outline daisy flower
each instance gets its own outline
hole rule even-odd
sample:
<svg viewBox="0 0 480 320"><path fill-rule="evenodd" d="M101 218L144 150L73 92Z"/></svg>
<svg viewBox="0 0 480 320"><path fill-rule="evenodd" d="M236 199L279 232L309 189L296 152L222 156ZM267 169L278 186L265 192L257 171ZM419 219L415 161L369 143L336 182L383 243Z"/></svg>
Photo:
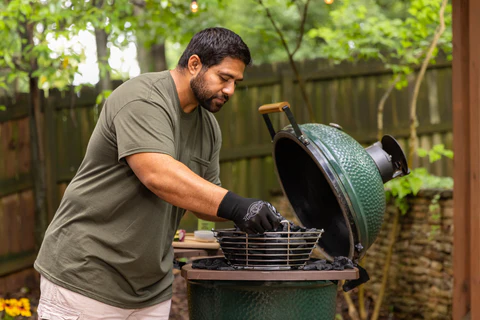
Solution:
<svg viewBox="0 0 480 320"><path fill-rule="evenodd" d="M22 298L18 301L17 306L17 307L21 316L30 317L31 315L30 307L30 303L28 299L26 298Z"/></svg>
<svg viewBox="0 0 480 320"><path fill-rule="evenodd" d="M5 309L6 313L12 317L15 317L19 315L20 314L19 310L17 306L18 301L15 299L6 299L5 302Z"/></svg>

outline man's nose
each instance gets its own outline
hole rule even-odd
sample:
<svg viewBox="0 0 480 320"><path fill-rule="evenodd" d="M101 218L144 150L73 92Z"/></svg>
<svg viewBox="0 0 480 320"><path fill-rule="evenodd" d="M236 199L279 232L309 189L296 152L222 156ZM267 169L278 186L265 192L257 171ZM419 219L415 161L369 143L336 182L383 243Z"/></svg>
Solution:
<svg viewBox="0 0 480 320"><path fill-rule="evenodd" d="M232 81L226 84L223 89L222 92L230 97L234 94L235 88L235 83Z"/></svg>

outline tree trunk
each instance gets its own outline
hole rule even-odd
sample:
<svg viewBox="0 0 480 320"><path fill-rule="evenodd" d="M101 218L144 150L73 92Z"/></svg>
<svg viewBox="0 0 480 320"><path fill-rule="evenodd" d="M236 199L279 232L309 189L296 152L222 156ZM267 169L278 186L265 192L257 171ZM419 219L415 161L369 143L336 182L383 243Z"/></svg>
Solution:
<svg viewBox="0 0 480 320"><path fill-rule="evenodd" d="M310 0L305 3L299 30L296 48L292 51L290 51L283 33L278 26L270 11L266 5L264 4L263 0L257 0L260 5L264 8L265 12L271 23L277 33L288 56L290 65L297 79L302 97L306 105L309 115L309 122L316 122L313 107L308 96L305 83L300 75L293 57L300 47L301 45L304 33L304 25L306 21L308 7Z"/></svg>
<svg viewBox="0 0 480 320"><path fill-rule="evenodd" d="M108 35L104 28L95 27L95 35L97 51L97 57L98 65L100 73L100 79L97 88L101 95L104 91L108 91L112 90L111 74L108 65L108 60L110 53L110 51L107 46L108 39ZM102 0L97 1L92 3L98 8L102 8L104 1ZM98 107L98 113L99 115L104 101L104 97Z"/></svg>
<svg viewBox="0 0 480 320"><path fill-rule="evenodd" d="M368 316L365 307L365 285L363 284L359 286L358 293L358 297L359 315L361 320L366 320ZM365 265L365 259L367 258L363 258L360 262L360 266L364 267Z"/></svg>
<svg viewBox="0 0 480 320"><path fill-rule="evenodd" d="M165 43L156 44L150 47L151 48L146 48L141 40L137 39L137 52L140 69L141 73L162 71L167 70L167 66L165 48Z"/></svg>
<svg viewBox="0 0 480 320"><path fill-rule="evenodd" d="M413 163L415 157L417 157L416 152L418 148L418 143L417 128L418 124L417 117L417 101L421 83L422 83L426 70L431 59L434 51L441 36L445 30L445 20L444 15L448 0L443 0L440 8L439 15L439 19L440 23L436 30L432 41L430 45L425 58L422 63L417 79L415 83L414 89L410 106L410 125L409 146L408 163Z"/></svg>
<svg viewBox="0 0 480 320"><path fill-rule="evenodd" d="M108 36L105 30L99 28L95 28L95 34L97 50L97 60L99 65L100 75L100 79L98 85L100 91L109 90L112 88L110 71L106 68L102 68L101 65L108 65L108 61L110 50L107 48Z"/></svg>
<svg viewBox="0 0 480 320"><path fill-rule="evenodd" d="M29 115L30 137L32 166L34 186L35 204L35 213L36 227L35 229L37 246L41 244L48 222L46 199L46 188L44 144L43 142L44 136L40 89L38 87L38 78L31 75L38 69L37 59L33 58L24 57L25 61L29 61L30 65L29 76ZM25 27L25 32L24 36L28 44L34 47L34 43L33 39L35 26L34 23L27 23ZM26 46L23 46L23 52L26 53Z"/></svg>
<svg viewBox="0 0 480 320"><path fill-rule="evenodd" d="M349 292L343 292L344 297L346 302L348 306L348 313L350 317L351 320L360 320L358 313L358 312L352 299ZM343 284L346 281L343 281L342 286Z"/></svg>
<svg viewBox="0 0 480 320"><path fill-rule="evenodd" d="M167 65L165 48L165 44L163 39L159 39L156 43L150 46L146 45L146 36L141 30L137 30L136 36L137 54L138 59L141 73L154 72L160 71L167 70ZM144 8L140 6L134 6L134 15L141 21L144 12Z"/></svg>
<svg viewBox="0 0 480 320"><path fill-rule="evenodd" d="M375 302L375 307L372 315L371 320L377 320L379 317L382 304L385 293L387 290L387 285L389 276L389 272L391 264L391 261L397 236L397 231L399 223L400 215L400 211L401 210L397 209L394 215L394 219L392 228L390 232L390 238L389 245L385 262L383 267L382 276L382 281L380 291L377 299Z"/></svg>

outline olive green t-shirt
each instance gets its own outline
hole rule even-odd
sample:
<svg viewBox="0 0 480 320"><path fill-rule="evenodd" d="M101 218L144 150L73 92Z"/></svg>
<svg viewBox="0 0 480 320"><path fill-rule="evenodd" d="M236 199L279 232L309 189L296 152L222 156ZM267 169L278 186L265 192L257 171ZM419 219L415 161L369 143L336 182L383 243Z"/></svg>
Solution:
<svg viewBox="0 0 480 320"><path fill-rule="evenodd" d="M143 74L124 83L111 94L105 104L89 142L85 157L75 176L67 188L60 205L47 231L35 264L36 270L49 280L61 286L110 305L130 309L147 307L171 298L173 251L171 244L180 221L185 211L162 200L144 186L125 161L125 157L136 153L149 152L167 154L186 165L195 173L213 183L219 185L219 154L221 143L220 129L213 115L201 107L186 115L181 108L174 81L169 72Z"/></svg>

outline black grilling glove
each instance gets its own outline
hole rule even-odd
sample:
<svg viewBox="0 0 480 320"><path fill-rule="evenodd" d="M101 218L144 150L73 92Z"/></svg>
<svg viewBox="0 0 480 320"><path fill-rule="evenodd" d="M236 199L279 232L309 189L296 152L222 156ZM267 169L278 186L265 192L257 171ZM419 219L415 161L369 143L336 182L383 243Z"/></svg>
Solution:
<svg viewBox="0 0 480 320"><path fill-rule="evenodd" d="M225 196L220 204L217 212L217 216L223 218L234 221L235 225L243 231L250 234L259 234L276 229L280 224L283 218L270 203L258 199L248 198L244 198L229 191Z"/></svg>

